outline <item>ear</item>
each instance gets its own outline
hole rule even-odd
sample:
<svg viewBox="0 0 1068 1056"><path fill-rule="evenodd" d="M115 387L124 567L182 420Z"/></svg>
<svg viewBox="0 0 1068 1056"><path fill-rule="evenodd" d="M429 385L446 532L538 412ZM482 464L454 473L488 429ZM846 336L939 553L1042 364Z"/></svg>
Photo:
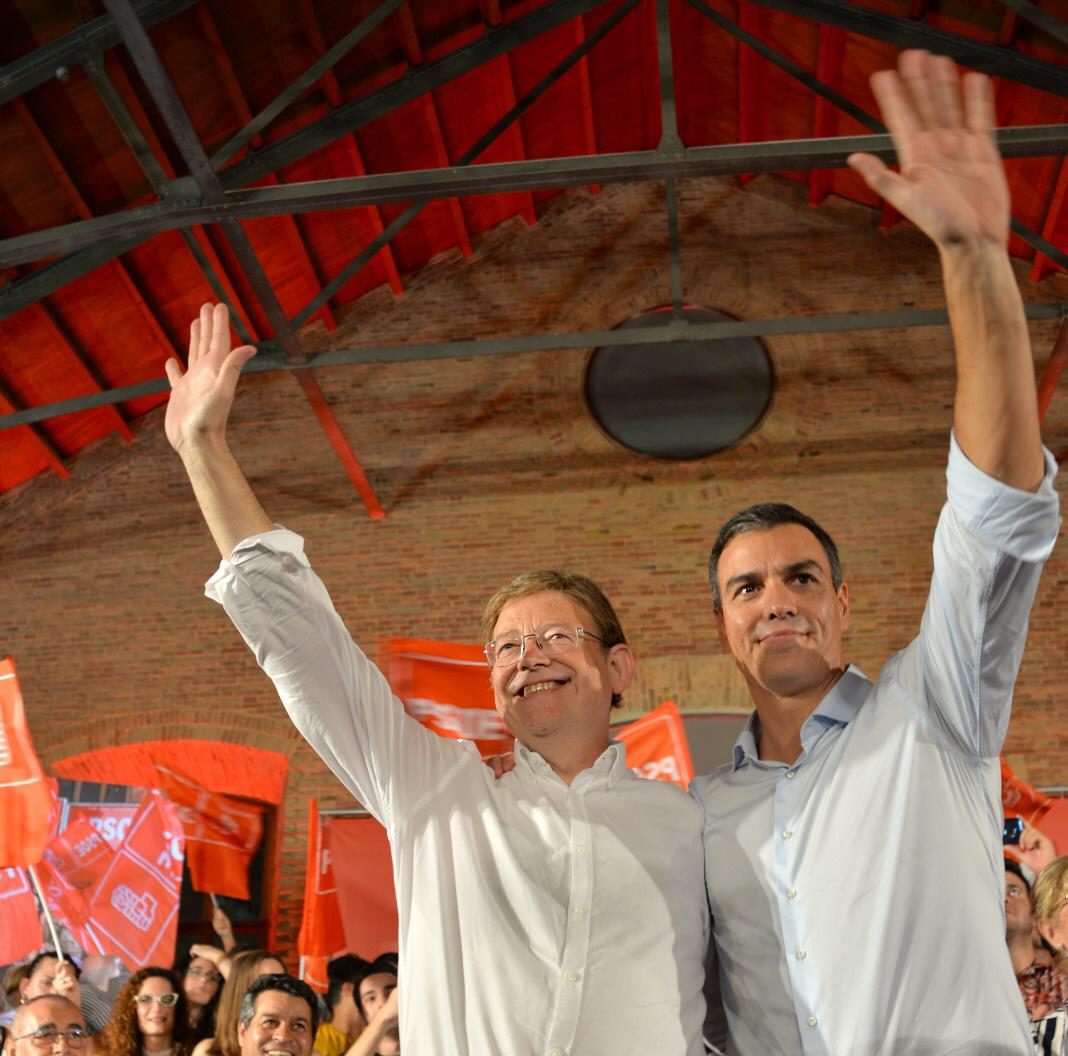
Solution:
<svg viewBox="0 0 1068 1056"><path fill-rule="evenodd" d="M613 694L621 694L632 682L635 672L635 662L633 654L628 645L620 643L612 647L609 652L609 666L611 674L611 686Z"/></svg>
<svg viewBox="0 0 1068 1056"><path fill-rule="evenodd" d="M237 1035L239 1046L241 1046L244 1037L246 1033L246 1027L239 1019L237 1027Z"/></svg>
<svg viewBox="0 0 1068 1056"><path fill-rule="evenodd" d="M850 612L848 586L844 581L838 589L837 594L838 603L840 607L841 617L841 627L843 632L848 631L850 624Z"/></svg>
<svg viewBox="0 0 1068 1056"><path fill-rule="evenodd" d="M18 991L20 998L24 1000L27 991L30 985L30 981L29 978L24 978L19 982Z"/></svg>
<svg viewBox="0 0 1068 1056"><path fill-rule="evenodd" d="M1036 922L1037 927L1042 937L1055 949L1060 950L1068 945L1068 937L1061 935L1056 927L1051 920L1041 920Z"/></svg>

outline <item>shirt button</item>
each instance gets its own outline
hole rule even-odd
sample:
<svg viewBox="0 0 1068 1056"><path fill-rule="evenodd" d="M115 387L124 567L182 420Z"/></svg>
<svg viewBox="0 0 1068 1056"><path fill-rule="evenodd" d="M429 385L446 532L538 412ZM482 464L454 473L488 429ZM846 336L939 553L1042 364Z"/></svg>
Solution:
<svg viewBox="0 0 1068 1056"><path fill-rule="evenodd" d="M580 854L584 854L586 851L586 844L576 844L576 853Z"/></svg>
<svg viewBox="0 0 1068 1056"><path fill-rule="evenodd" d="M550 1056L564 1056L563 1050L557 1049L553 1049L549 1055Z"/></svg>
<svg viewBox="0 0 1068 1056"><path fill-rule="evenodd" d="M582 917L584 913L584 909L580 906L576 906L573 912L576 917Z"/></svg>
<svg viewBox="0 0 1068 1056"><path fill-rule="evenodd" d="M579 973L573 972L574 971L566 973L566 980L573 983L579 981Z"/></svg>
<svg viewBox="0 0 1068 1056"><path fill-rule="evenodd" d="M786 895L789 900L794 900L797 896L797 889L792 888L787 891Z"/></svg>
<svg viewBox="0 0 1068 1056"><path fill-rule="evenodd" d="M781 833L783 839L786 840L790 839L793 835L793 832L790 830L783 830L782 835Z"/></svg>
<svg viewBox="0 0 1068 1056"><path fill-rule="evenodd" d="M798 961L802 961L806 959L807 955L807 951L800 949L796 951L795 957Z"/></svg>
<svg viewBox="0 0 1068 1056"><path fill-rule="evenodd" d="M816 1017L809 1017L807 1022L810 1027L815 1027L818 1025L818 1021Z"/></svg>
<svg viewBox="0 0 1068 1056"><path fill-rule="evenodd" d="M785 775L788 780L791 780L795 778L795 771L789 770L791 771L787 771Z"/></svg>

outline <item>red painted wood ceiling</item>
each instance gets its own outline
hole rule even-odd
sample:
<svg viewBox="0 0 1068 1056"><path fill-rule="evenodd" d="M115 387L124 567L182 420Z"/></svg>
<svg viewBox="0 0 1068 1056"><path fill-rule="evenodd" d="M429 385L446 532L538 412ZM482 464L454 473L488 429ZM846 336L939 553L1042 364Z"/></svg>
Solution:
<svg viewBox="0 0 1068 1056"><path fill-rule="evenodd" d="M178 232L164 232L0 323L0 414L160 376L164 359L185 344L188 322L212 292ZM253 4L202 0L149 32L202 141L211 154L375 7L371 0L261 0ZM53 79L0 108L0 237L9 237L154 201L154 195L83 70L74 66L64 80ZM444 166L459 155L617 7L611 1L343 137L260 183L301 181ZM644 0L581 63L558 82L479 159L486 162L651 149L660 137L654 0ZM679 133L687 146L856 134L868 132L679 0L671 8ZM386 20L251 144L272 142L485 33L489 27L544 7L547 0L411 0ZM404 207L388 205L248 221L243 224L288 317L294 314ZM533 223L553 190L433 202L334 297L318 315L330 329L344 306L383 283L400 293L407 277L444 249L468 252L479 235L516 213ZM867 77L895 60L895 47L737 0L710 0L716 9L823 79L868 112L875 112ZM8 490L44 470L67 475L76 451L115 430L132 439L130 423L166 398L160 395L47 420L37 426L0 430L0 490ZM998 0L867 0L859 5L1063 64L1068 49L1043 35ZM1061 249L1068 250L1067 166L1060 156L1009 161L1015 216ZM100 0L8 0L0 14L0 62L8 64L104 13ZM107 52L107 69L168 175L183 174L185 166L122 45ZM1002 126L1068 122L1067 100L1002 80L997 86L998 118ZM194 230L198 242L227 280L254 336L267 337L271 330L225 239L211 227ZM850 171L782 174L808 183L813 203L832 193L876 206L876 200ZM1044 278L1055 266L1014 237L1012 252L1033 262L1032 278ZM1066 17L1064 0L1046 0L1042 9ZM10 282L45 261L4 272Z"/></svg>

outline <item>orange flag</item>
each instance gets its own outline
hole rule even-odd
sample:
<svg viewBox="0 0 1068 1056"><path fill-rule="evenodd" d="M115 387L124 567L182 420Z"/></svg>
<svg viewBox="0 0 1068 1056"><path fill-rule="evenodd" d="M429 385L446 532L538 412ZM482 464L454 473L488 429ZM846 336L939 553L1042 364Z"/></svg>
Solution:
<svg viewBox="0 0 1068 1056"><path fill-rule="evenodd" d="M43 939L37 907L26 870L19 868L0 868L0 963L8 964L22 960L42 947Z"/></svg>
<svg viewBox="0 0 1068 1056"><path fill-rule="evenodd" d="M372 817L340 817L328 819L327 842L333 864L346 947L350 952L371 960L381 952L397 949L399 929L390 844L384 827Z"/></svg>
<svg viewBox="0 0 1068 1056"><path fill-rule="evenodd" d="M327 964L329 960L347 951L345 941L331 859L320 820L316 801L312 798L309 802L308 841L304 906L297 946L300 963L300 977L322 994L328 990Z"/></svg>
<svg viewBox="0 0 1068 1056"><path fill-rule="evenodd" d="M627 765L642 777L674 782L686 791L693 778L693 764L680 712L674 702L667 701L626 726L612 731L613 739L625 745Z"/></svg>
<svg viewBox="0 0 1068 1056"><path fill-rule="evenodd" d="M32 866L40 860L51 826L52 793L31 742L13 659L9 657L0 660L0 866Z"/></svg>
<svg viewBox="0 0 1068 1056"><path fill-rule="evenodd" d="M1029 825L1038 826L1039 821L1050 808L1051 802L1049 797L1022 780L1016 777L1002 755L1001 760L1002 794L1003 811L1007 817L1022 817Z"/></svg>
<svg viewBox="0 0 1068 1056"><path fill-rule="evenodd" d="M474 741L482 755L512 751L514 741L497 713L485 657L480 646L424 640L393 638L383 643L382 668L393 690L408 712L433 731L443 736Z"/></svg>
<svg viewBox="0 0 1068 1056"><path fill-rule="evenodd" d="M161 788L176 806L184 829L186 858L193 888L199 891L245 900L249 899L248 876L249 865L263 835L263 812L261 808L237 799L207 790L186 775L169 766L156 764Z"/></svg>

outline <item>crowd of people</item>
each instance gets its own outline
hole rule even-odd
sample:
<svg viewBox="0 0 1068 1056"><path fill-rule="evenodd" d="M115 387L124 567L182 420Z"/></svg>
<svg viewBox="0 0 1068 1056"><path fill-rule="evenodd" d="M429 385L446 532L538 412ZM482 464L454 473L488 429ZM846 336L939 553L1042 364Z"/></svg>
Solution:
<svg viewBox="0 0 1068 1056"><path fill-rule="evenodd" d="M370 962L350 954L339 957L329 964L329 990L320 997L304 982L288 974L283 960L271 951L196 945L172 967L148 966L134 972L109 992L81 979L76 961L46 949L24 964L9 966L4 979L6 1009L0 1016L0 1053L4 1056L53 1056L62 1044L68 1056L313 1056L400 1056L396 991L399 959L388 952Z"/></svg>

